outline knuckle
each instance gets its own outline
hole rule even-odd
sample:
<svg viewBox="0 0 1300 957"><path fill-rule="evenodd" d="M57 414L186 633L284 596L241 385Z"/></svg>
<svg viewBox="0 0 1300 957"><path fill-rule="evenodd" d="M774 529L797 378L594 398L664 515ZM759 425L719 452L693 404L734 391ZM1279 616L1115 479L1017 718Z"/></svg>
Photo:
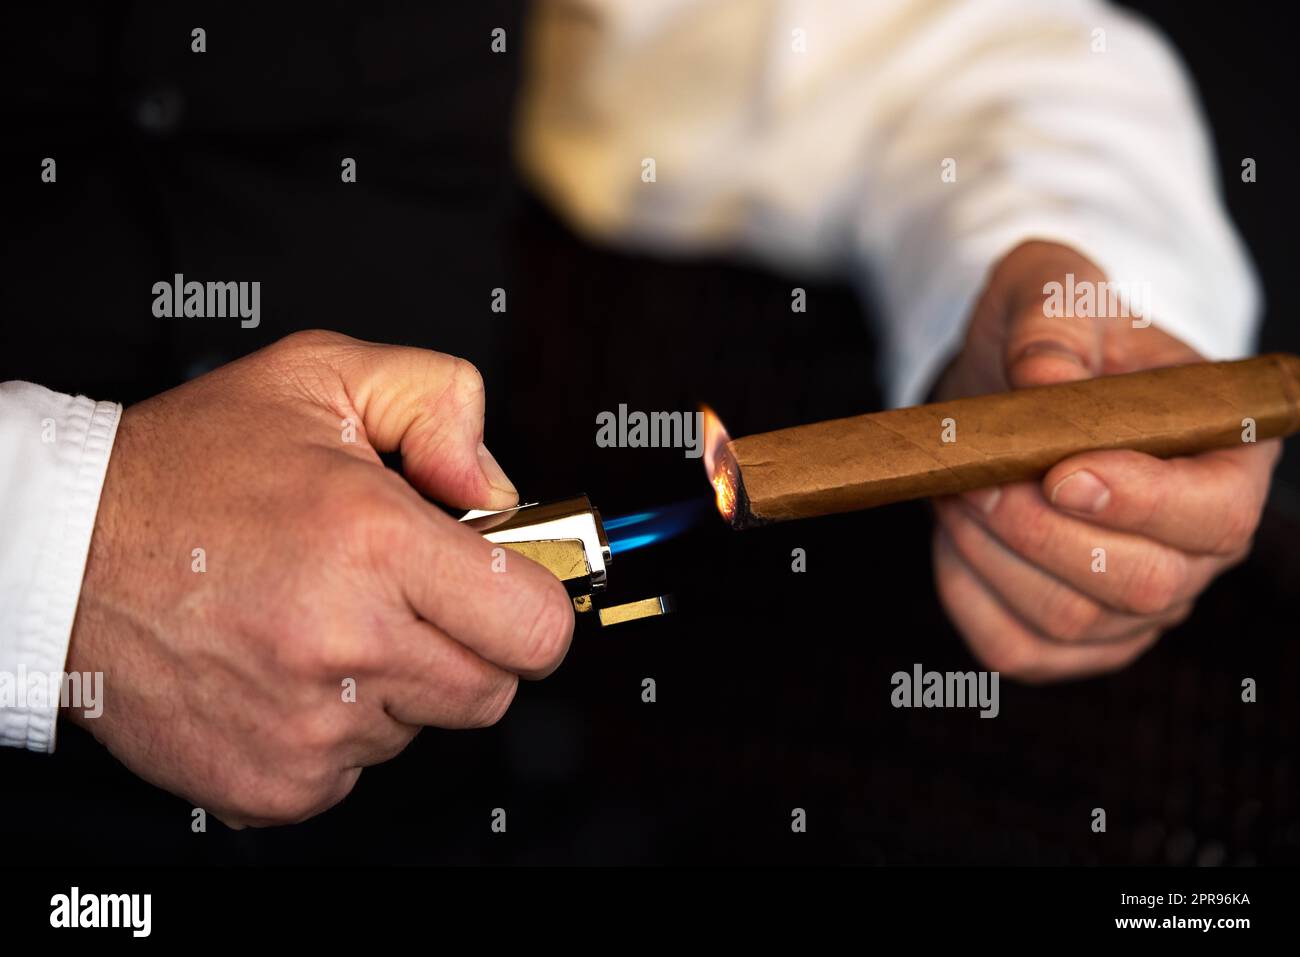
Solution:
<svg viewBox="0 0 1300 957"><path fill-rule="evenodd" d="M1012 639L999 641L985 648L978 650L977 654L989 670L994 671L1012 678L1023 679L1035 672L1038 662L1036 652L1029 640Z"/></svg>
<svg viewBox="0 0 1300 957"><path fill-rule="evenodd" d="M1213 550L1215 554L1228 556L1238 554L1249 550L1258 522L1258 513L1252 508L1240 502L1231 505L1223 514L1221 532Z"/></svg>
<svg viewBox="0 0 1300 957"><path fill-rule="evenodd" d="M1166 484L1157 481L1137 483L1136 489L1124 488L1124 496L1132 513L1132 527L1143 532L1155 526L1161 514L1168 506L1166 500Z"/></svg>
<svg viewBox="0 0 1300 957"><path fill-rule="evenodd" d="M1193 611L1194 605L1194 601L1188 601L1179 606L1174 609L1162 624L1162 630L1168 630L1176 627L1188 619Z"/></svg>
<svg viewBox="0 0 1300 957"><path fill-rule="evenodd" d="M322 658L319 635L312 620L301 618L294 614L294 610L287 607L276 611L265 622L266 634L270 637L269 648L276 666L295 679L313 677L321 670Z"/></svg>
<svg viewBox="0 0 1300 957"><path fill-rule="evenodd" d="M295 824L314 816L327 806L323 796L312 789L299 786L291 786L283 790L266 802L266 810L263 817L276 824Z"/></svg>
<svg viewBox="0 0 1300 957"><path fill-rule="evenodd" d="M509 675L503 680L495 682L485 695L480 698L476 711L466 726L470 728L485 728L493 726L505 716L514 699L518 685L518 679L513 675Z"/></svg>
<svg viewBox="0 0 1300 957"><path fill-rule="evenodd" d="M297 823L311 817L329 805L319 789L304 785L294 780L278 778L272 781L264 781L257 788L254 796L241 796L234 801L234 816L237 820L259 826L277 826Z"/></svg>
<svg viewBox="0 0 1300 957"><path fill-rule="evenodd" d="M455 356L446 356L439 354L439 364L430 367L430 373L443 376L441 390L434 403L445 415L473 407L482 402L485 392L484 378L478 368L471 361Z"/></svg>
<svg viewBox="0 0 1300 957"><path fill-rule="evenodd" d="M458 357L454 357L452 367L452 378L457 387L464 394L472 396L483 393L485 388L483 376L480 371L471 361Z"/></svg>
<svg viewBox="0 0 1300 957"><path fill-rule="evenodd" d="M383 665L383 651L380 642L372 640L371 636L353 630L327 627L313 628L309 625L297 625L281 634L277 651L280 661L291 674L311 682L337 682L344 678L359 679L363 676L373 674ZM302 719L291 728L304 733L308 740L318 740L329 731L328 716Z"/></svg>
<svg viewBox="0 0 1300 957"><path fill-rule="evenodd" d="M315 503L316 515L325 528L347 531L369 527L384 510L378 502L373 483L361 482L351 478L338 477L326 483Z"/></svg>
<svg viewBox="0 0 1300 957"><path fill-rule="evenodd" d="M1049 617L1050 626L1049 631L1051 637L1059 641L1070 643L1085 640L1092 635L1100 623L1105 611L1099 604L1084 596L1072 591L1058 599Z"/></svg>
<svg viewBox="0 0 1300 957"><path fill-rule="evenodd" d="M404 510L397 501L392 485L378 469L374 475L344 478L328 483L311 508L310 520L331 547L339 553L366 558L392 557L397 543L406 540L410 530L409 522Z"/></svg>
<svg viewBox="0 0 1300 957"><path fill-rule="evenodd" d="M346 715L341 709L327 708L313 708L294 721L285 723L286 733L285 744L292 749L290 753L324 754L334 751L346 740L347 726L344 719Z"/></svg>
<svg viewBox="0 0 1300 957"><path fill-rule="evenodd" d="M952 510L941 516L950 543L958 557L970 564L976 563L979 557L978 546L990 535L963 512L958 510Z"/></svg>
<svg viewBox="0 0 1300 957"><path fill-rule="evenodd" d="M1219 572L1222 573L1237 567L1246 561L1250 556L1254 548L1254 536L1252 535L1241 548L1236 551L1221 556L1222 562Z"/></svg>
<svg viewBox="0 0 1300 957"><path fill-rule="evenodd" d="M335 675L349 676L349 672L358 670L352 644L348 639L341 637L316 638L302 643L296 661L299 672L313 678L322 678Z"/></svg>
<svg viewBox="0 0 1300 957"><path fill-rule="evenodd" d="M1177 553L1164 549L1152 549L1149 554L1126 578L1121 599L1125 610L1133 614L1147 616L1161 614L1176 603L1187 577L1184 559Z"/></svg>
<svg viewBox="0 0 1300 957"><path fill-rule="evenodd" d="M1047 508L1037 503L1026 502L1023 496L1007 492L999 503L999 515L998 534L1015 552L1028 557L1038 556L1045 553L1049 544L1059 529L1058 518Z"/></svg>
<svg viewBox="0 0 1300 957"><path fill-rule="evenodd" d="M285 336L273 344L273 348L289 351L320 348L326 346L334 346L351 341L347 336L329 330L319 329L310 329L293 332Z"/></svg>
<svg viewBox="0 0 1300 957"><path fill-rule="evenodd" d="M1120 670L1129 666L1148 651L1161 632L1161 629L1152 629L1137 636L1123 653L1111 670Z"/></svg>

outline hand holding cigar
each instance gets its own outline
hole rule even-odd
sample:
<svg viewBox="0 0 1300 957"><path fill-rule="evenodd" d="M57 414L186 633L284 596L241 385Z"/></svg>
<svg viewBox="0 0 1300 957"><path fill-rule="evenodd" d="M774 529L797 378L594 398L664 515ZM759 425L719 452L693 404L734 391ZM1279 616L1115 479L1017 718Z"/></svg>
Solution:
<svg viewBox="0 0 1300 957"><path fill-rule="evenodd" d="M1234 362L1196 363L954 400L799 426L720 443L712 477L724 516L738 529L769 523L863 509L913 499L955 494L1039 477L1071 454L1130 449L1164 459L1290 435L1300 428L1300 356L1274 354Z"/></svg>
<svg viewBox="0 0 1300 957"><path fill-rule="evenodd" d="M989 668L1036 681L1120 668L1150 646L1162 631L1182 620L1210 580L1246 556L1263 506L1282 437L1300 429L1300 357L1275 355L1228 363L1206 363L1189 347L1153 325L1142 327L1122 318L1064 319L1044 316L1042 287L1068 272L1092 282L1105 279L1093 264L1065 247L1035 242L1018 248L996 270L980 299L963 349L938 387L940 402L716 442L710 468L722 512L738 528L928 497L936 498L935 575L940 599L974 651Z"/></svg>

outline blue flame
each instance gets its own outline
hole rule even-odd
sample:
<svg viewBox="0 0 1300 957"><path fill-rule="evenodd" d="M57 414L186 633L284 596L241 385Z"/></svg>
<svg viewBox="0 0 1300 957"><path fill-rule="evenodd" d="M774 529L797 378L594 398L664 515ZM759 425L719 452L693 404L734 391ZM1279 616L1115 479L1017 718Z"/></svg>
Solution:
<svg viewBox="0 0 1300 957"><path fill-rule="evenodd" d="M611 553L615 555L659 542L678 535L696 523L709 503L703 499L616 517L603 522L610 545Z"/></svg>

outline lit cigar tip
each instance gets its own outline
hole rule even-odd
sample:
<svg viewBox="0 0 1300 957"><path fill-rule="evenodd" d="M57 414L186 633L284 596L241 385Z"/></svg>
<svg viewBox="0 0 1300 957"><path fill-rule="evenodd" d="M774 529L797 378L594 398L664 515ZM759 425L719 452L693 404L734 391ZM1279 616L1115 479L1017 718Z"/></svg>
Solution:
<svg viewBox="0 0 1300 957"><path fill-rule="evenodd" d="M738 499L736 470L734 460L724 450L719 457L719 465L712 479L718 510L728 523L734 522Z"/></svg>
<svg viewBox="0 0 1300 957"><path fill-rule="evenodd" d="M700 408L703 421L703 463L710 481L713 482L718 461L719 453L730 439L728 432L718 416L708 405L702 404Z"/></svg>
<svg viewBox="0 0 1300 957"><path fill-rule="evenodd" d="M738 500L738 469L734 460L726 448L730 438L725 427L715 412L706 405L702 405L704 450L703 459L708 478L715 491L717 507L721 515L730 523L734 521Z"/></svg>

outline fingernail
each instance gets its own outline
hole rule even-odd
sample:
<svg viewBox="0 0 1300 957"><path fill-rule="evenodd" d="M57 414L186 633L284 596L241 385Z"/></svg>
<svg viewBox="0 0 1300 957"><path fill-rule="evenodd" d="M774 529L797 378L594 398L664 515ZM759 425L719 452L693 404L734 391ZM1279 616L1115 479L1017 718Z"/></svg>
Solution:
<svg viewBox="0 0 1300 957"><path fill-rule="evenodd" d="M1109 501L1110 495L1108 487L1094 474L1087 470L1079 470L1062 479L1053 489L1050 497L1052 504L1073 511L1087 513L1095 513L1101 511Z"/></svg>
<svg viewBox="0 0 1300 957"><path fill-rule="evenodd" d="M1023 349L1016 358L1017 361L1032 357L1044 356L1063 360L1077 365L1083 369L1088 368L1077 352L1060 343L1047 341L1030 344Z"/></svg>
<svg viewBox="0 0 1300 957"><path fill-rule="evenodd" d="M984 514L990 514L996 506L1001 496L1001 487L993 487L964 492L962 498Z"/></svg>
<svg viewBox="0 0 1300 957"><path fill-rule="evenodd" d="M485 445L480 443L477 452L480 466L484 476L493 488L502 492L517 496L517 490L495 458Z"/></svg>

